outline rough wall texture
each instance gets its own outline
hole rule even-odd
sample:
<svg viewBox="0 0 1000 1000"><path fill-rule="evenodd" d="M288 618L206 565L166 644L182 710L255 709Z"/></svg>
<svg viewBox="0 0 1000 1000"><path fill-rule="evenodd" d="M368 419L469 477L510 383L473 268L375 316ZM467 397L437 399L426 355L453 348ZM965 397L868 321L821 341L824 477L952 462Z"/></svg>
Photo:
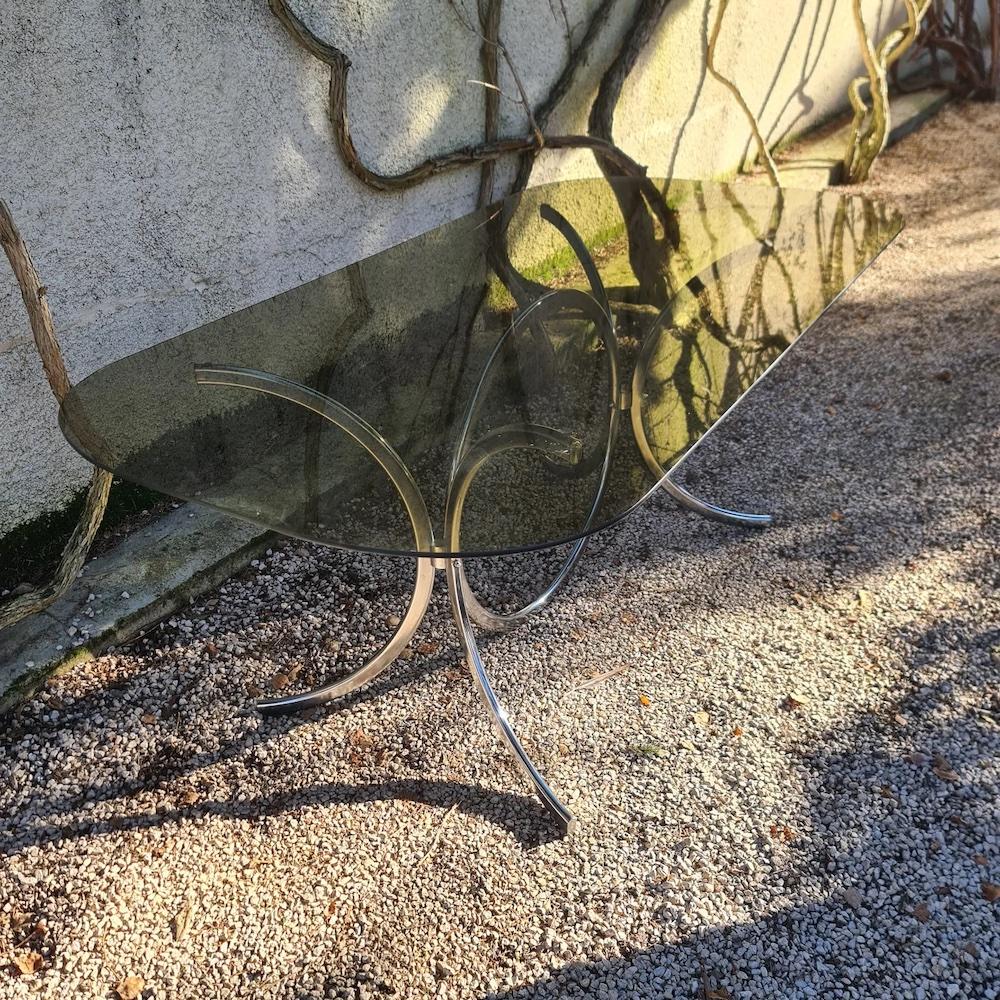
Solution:
<svg viewBox="0 0 1000 1000"><path fill-rule="evenodd" d="M474 169L443 176L402 195L368 191L343 168L334 149L326 116L327 69L290 39L263 1L186 3L76 0L71 12L54 1L0 0L0 195L8 201L43 274L71 377L79 378L110 361L388 246L472 208L479 179ZM478 39L460 23L449 0L301 0L298 10L307 23L350 55L352 126L363 159L380 170L400 169L433 152L473 141L483 133ZM656 176L710 176L734 170L748 149L749 131L730 95L705 73L703 53L712 15L706 0L676 0L625 87L615 120L615 139ZM772 140L795 134L843 108L847 82L861 67L848 4L842 0L770 0L732 6L718 53L718 66L739 82ZM12 276L0 266L0 536L39 513L61 507L86 480L88 469L62 440ZM568 50L563 8L577 40L596 0L506 0L501 33L529 93L540 100L562 68ZM591 99L637 2L621 0L596 50L552 124L553 132L585 131ZM590 154L548 152L540 158L536 179L596 173ZM504 134L525 131L518 103L502 99ZM867 5L872 25L893 19L892 0Z"/></svg>

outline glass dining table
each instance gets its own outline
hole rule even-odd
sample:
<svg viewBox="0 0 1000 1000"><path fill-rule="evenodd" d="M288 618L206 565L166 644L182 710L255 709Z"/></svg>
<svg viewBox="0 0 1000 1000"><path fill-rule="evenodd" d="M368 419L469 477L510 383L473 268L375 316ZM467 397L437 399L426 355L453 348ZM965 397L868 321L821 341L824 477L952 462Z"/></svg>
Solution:
<svg viewBox="0 0 1000 1000"><path fill-rule="evenodd" d="M341 697L374 679L404 651L424 617L438 569L444 572L468 667L499 732L548 811L566 834L576 821L533 763L497 693L477 641L477 629L507 631L547 605L578 562L590 536L623 518L659 490L706 518L753 528L770 524L770 515L725 509L693 496L673 479L680 465L901 229L899 215L862 196L694 181L600 178L537 186L350 265L108 365L79 382L62 404L59 421L67 439L88 461L132 482L245 519L281 534L329 546L416 560L414 592L394 634L369 661L349 674L311 690L259 702L263 714L300 711ZM551 579L520 608L496 610L477 598L467 574L468 560L557 547L565 554Z"/></svg>

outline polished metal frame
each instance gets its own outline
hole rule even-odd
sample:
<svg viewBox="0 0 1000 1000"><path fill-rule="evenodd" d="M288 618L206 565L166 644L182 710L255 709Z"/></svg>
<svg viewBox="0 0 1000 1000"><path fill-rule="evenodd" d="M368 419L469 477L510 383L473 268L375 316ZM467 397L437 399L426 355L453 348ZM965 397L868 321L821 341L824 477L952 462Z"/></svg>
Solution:
<svg viewBox="0 0 1000 1000"><path fill-rule="evenodd" d="M591 286L591 294L570 288L546 293L522 309L495 345L471 399L453 458L446 503L444 547L437 545L426 505L414 477L394 448L377 429L336 400L287 378L272 373L225 365L199 365L193 374L198 384L240 388L287 400L326 419L364 448L392 482L410 518L417 553L442 553L416 556L416 577L410 603L395 633L374 657L342 679L300 694L260 701L256 707L267 716L313 708L349 694L376 678L402 653L422 621L432 595L436 570L444 570L452 609L470 672L487 710L514 759L563 833L568 835L577 823L574 815L549 786L518 737L492 683L477 642L475 626L498 632L510 631L547 606L569 576L585 549L587 532L600 511L622 412L631 410L631 428L643 457L665 491L681 506L716 521L760 528L773 522L769 515L739 513L702 501L671 480L654 457L641 420L642 393L651 347L643 345L629 394L620 385L620 364L611 311L600 278L581 238L555 209L543 204L539 214L562 233L578 257ZM539 449L549 462L580 475L601 467L589 516L552 581L528 603L512 613L500 614L481 605L469 584L462 559L453 554L461 551L460 530L464 502L478 470L498 453L521 448ZM535 335L550 318L565 311L588 318L603 343L609 378L608 421L605 448L586 459L580 441L571 434L538 424L518 423L492 429L475 441L473 435L502 345L529 329Z"/></svg>

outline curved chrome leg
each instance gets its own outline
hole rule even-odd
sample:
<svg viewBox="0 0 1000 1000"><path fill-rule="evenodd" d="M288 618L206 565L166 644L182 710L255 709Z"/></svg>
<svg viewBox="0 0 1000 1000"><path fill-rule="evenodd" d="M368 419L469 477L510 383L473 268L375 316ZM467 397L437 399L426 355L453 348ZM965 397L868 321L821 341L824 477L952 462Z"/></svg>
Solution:
<svg viewBox="0 0 1000 1000"><path fill-rule="evenodd" d="M620 414L619 353L606 296L600 277L582 241L565 219L549 205L542 205L541 216L558 228L581 260L594 292L593 297L572 289L548 293L525 310L518 322L523 322L537 312L544 318L562 308L570 308L589 313L604 344L609 365L609 426L603 454L597 452L586 462L577 453L566 463L569 438L564 435L565 443L560 445L539 436L540 427L531 425L503 428L490 434L471 451L467 450L467 443L494 364L506 337L518 330L516 322L497 344L483 371L469 407L456 450L452 476L452 493L458 481L463 481L462 499L479 465L493 454L511 447L532 446L557 455L561 467L584 473L597 462L603 462L587 525L600 508L607 482ZM501 632L510 631L547 605L566 581L585 549L588 540L584 537L576 541L550 584L519 610L503 616L484 607L477 599L462 568L456 571L469 618L484 629ZM446 533L451 534L451 514L446 514Z"/></svg>
<svg viewBox="0 0 1000 1000"><path fill-rule="evenodd" d="M195 381L200 384L239 387L284 399L302 406L331 422L361 445L382 468L398 491L410 518L417 552L431 552L434 547L432 527L421 493L409 470L389 443L378 431L352 411L330 398L298 383L273 374L230 366L200 366L195 369ZM397 631L381 650L365 665L340 680L303 693L259 702L256 707L265 715L283 714L317 706L355 690L375 677L397 658L419 625L428 606L434 583L434 567L432 558L419 556L413 594L406 613Z"/></svg>
<svg viewBox="0 0 1000 1000"><path fill-rule="evenodd" d="M497 616L483 608L472 595L466 579L462 559L448 558L445 568L453 614L460 633L467 663L484 703L501 735L522 771L533 785L542 803L559 824L564 834L569 834L575 826L575 817L560 801L533 763L516 735L505 710L496 695L480 655L471 620L471 607L475 607L477 616L485 619L488 627L509 630L548 600L565 579L583 547L582 541L575 544L573 552L549 588L525 608L510 616ZM487 459L508 449L530 447L541 449L552 457L571 462L579 458L581 448L578 440L563 432L537 425L520 424L500 428L488 433L473 447L465 451L454 472L446 506L445 519L448 551L458 551L462 510L470 486L479 468Z"/></svg>
<svg viewBox="0 0 1000 1000"><path fill-rule="evenodd" d="M535 766L515 733L505 710L497 697L483 663L465 602L462 581L463 571L461 559L449 559L445 565L453 613L460 632L467 662L482 699L496 726L523 773L533 785L541 802L560 826L564 835L572 834L577 821L572 812L561 802Z"/></svg>
<svg viewBox="0 0 1000 1000"><path fill-rule="evenodd" d="M256 707L264 715L280 715L316 707L354 691L376 677L398 657L414 634L423 618L429 603L434 586L435 570L431 558L418 558L417 563L417 575L412 596L406 614L396 632L377 654L361 667L341 679L305 692L285 697L258 701Z"/></svg>
<svg viewBox="0 0 1000 1000"><path fill-rule="evenodd" d="M724 523L758 528L767 527L773 524L774 517L769 514L760 514L746 513L729 510L699 499L682 487L672 481L668 476L661 481L662 487L680 506L700 514L710 519Z"/></svg>
<svg viewBox="0 0 1000 1000"><path fill-rule="evenodd" d="M699 499L671 479L655 455L647 437L642 417L642 404L645 394L646 371L656 339L655 334L645 340L633 373L630 417L634 440L651 473L660 479L660 486L681 506L705 517L723 523L758 528L767 527L773 524L773 515L745 513L723 508Z"/></svg>
<svg viewBox="0 0 1000 1000"><path fill-rule="evenodd" d="M505 632L513 630L533 614L545 608L568 578L586 547L587 539L583 538L574 543L571 550L548 586L519 610L505 615L498 614L488 609L479 602L471 588L462 566L458 568L457 577L470 619L481 627L490 631Z"/></svg>

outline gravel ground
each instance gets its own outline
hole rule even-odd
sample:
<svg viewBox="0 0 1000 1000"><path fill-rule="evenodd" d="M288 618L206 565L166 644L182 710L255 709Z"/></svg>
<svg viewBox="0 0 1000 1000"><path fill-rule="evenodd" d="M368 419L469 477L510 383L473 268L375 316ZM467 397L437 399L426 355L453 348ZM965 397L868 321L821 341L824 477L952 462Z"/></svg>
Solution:
<svg viewBox="0 0 1000 1000"><path fill-rule="evenodd" d="M758 534L705 522L658 500L597 540L562 601L524 630L489 642L485 650L544 770L581 817L579 834L559 841L498 744L468 682L443 596L437 598L410 655L338 711L265 722L248 707L257 689L306 682L363 657L407 593L409 566L289 544L129 649L105 656L50 684L0 735L0 959L23 964L0 972L0 997L324 997L873 998L1000 997L1000 763L1000 609L997 602L1000 358L1000 107L953 107L883 157L873 190L903 207L909 228L733 419L692 460L687 483L711 500L778 513L778 527ZM481 583L490 592L542 562L525 558Z"/></svg>

